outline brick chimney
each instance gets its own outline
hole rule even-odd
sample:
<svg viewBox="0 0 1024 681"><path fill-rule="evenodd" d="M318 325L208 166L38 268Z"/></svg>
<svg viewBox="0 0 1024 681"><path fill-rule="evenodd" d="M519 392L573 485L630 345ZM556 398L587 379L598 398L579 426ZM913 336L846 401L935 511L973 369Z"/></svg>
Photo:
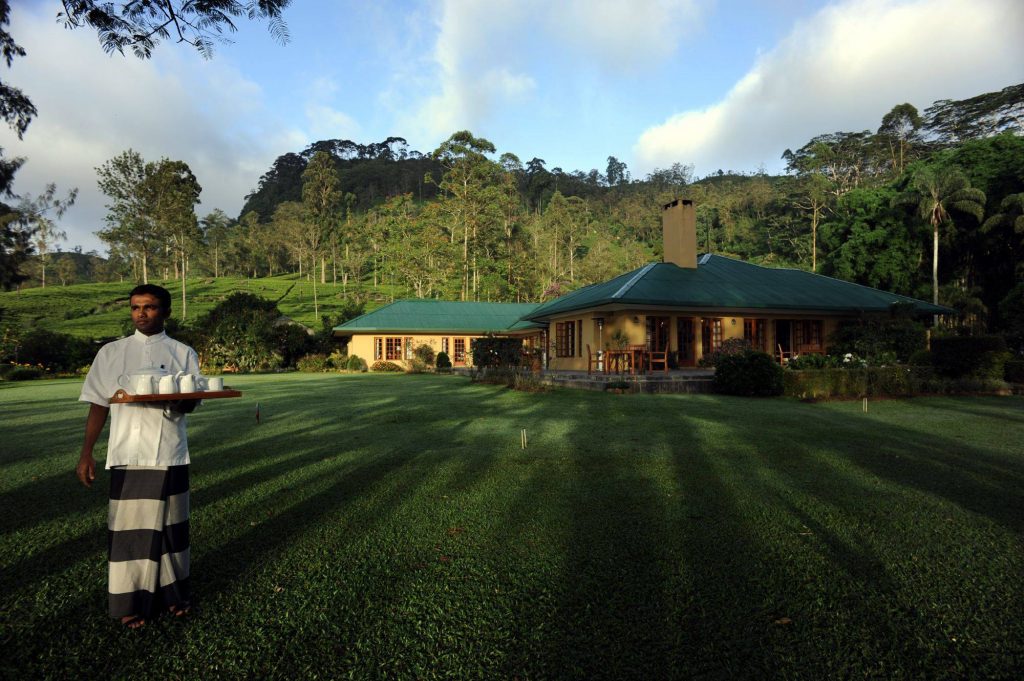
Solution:
<svg viewBox="0 0 1024 681"><path fill-rule="evenodd" d="M697 260L696 220L695 207L692 200L677 199L665 205L663 211L663 262L672 263L682 268L697 269Z"/></svg>

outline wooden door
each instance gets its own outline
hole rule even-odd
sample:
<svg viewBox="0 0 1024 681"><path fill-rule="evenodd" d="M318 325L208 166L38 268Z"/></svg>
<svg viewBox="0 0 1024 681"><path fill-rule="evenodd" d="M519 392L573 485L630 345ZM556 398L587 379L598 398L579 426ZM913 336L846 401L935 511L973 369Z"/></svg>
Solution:
<svg viewBox="0 0 1024 681"><path fill-rule="evenodd" d="M678 345L677 360L679 366L691 367L695 366L695 355L694 322L693 318L683 317L677 318L677 341Z"/></svg>

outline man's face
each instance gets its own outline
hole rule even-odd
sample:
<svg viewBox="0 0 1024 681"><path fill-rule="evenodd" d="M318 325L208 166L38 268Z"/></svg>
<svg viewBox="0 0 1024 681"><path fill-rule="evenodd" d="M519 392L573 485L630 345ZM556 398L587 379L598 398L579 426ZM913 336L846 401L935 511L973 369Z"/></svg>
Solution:
<svg viewBox="0 0 1024 681"><path fill-rule="evenodd" d="M131 315L135 328L146 335L154 335L164 330L164 322L169 312L162 308L158 299L150 294L142 294L130 297Z"/></svg>

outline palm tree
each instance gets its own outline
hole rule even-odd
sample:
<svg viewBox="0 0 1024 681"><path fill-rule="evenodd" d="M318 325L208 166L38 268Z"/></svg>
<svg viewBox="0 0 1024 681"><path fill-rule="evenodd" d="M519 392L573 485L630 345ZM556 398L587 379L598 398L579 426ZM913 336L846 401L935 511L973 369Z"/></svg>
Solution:
<svg viewBox="0 0 1024 681"><path fill-rule="evenodd" d="M933 238L932 269L933 304L938 305L938 257L940 229L944 224L951 223L950 211L970 215L980 222L984 214L985 194L981 190L971 187L968 178L957 168L944 168L929 166L921 166L912 175L909 188L898 200L902 203L916 204L917 211L921 218L931 225Z"/></svg>

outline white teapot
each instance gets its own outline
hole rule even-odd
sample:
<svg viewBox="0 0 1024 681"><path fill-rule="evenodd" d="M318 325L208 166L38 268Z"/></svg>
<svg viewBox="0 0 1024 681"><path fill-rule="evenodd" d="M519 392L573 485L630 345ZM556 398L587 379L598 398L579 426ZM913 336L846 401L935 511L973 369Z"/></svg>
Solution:
<svg viewBox="0 0 1024 681"><path fill-rule="evenodd" d="M169 376L168 371L161 367L147 367L136 370L130 374L123 374L117 378L118 385L136 395L147 395L157 393L163 379Z"/></svg>

